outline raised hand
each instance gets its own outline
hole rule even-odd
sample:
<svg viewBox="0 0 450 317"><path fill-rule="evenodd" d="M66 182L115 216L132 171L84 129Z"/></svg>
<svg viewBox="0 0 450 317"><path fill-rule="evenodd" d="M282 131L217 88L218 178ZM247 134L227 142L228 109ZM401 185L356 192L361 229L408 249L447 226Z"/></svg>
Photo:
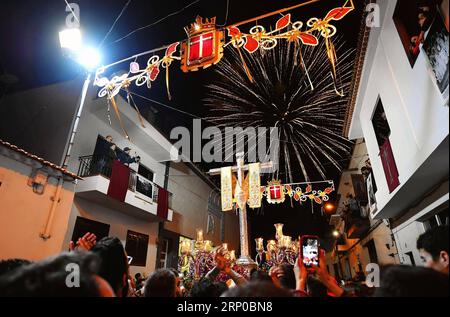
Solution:
<svg viewBox="0 0 450 317"><path fill-rule="evenodd" d="M312 265L312 269L314 273L315 273L317 277L328 289L328 290L334 294L339 297L343 295L344 291L337 283L335 279L328 272L326 266L326 261L325 254L324 250L320 250L319 259L319 266Z"/></svg>
<svg viewBox="0 0 450 317"><path fill-rule="evenodd" d="M227 261L224 254L224 249L221 247L216 250L216 251L214 259L216 264L216 266L219 270L223 271L226 269L227 265Z"/></svg>
<svg viewBox="0 0 450 317"><path fill-rule="evenodd" d="M296 290L306 292L306 286L308 273L307 269L304 264L303 259L301 256L299 256L294 267L294 272L296 279Z"/></svg>
<svg viewBox="0 0 450 317"><path fill-rule="evenodd" d="M282 287L281 284L280 279L284 276L284 272L283 271L280 267L276 266L272 266L269 271L269 275L271 278L274 285L280 288Z"/></svg>
<svg viewBox="0 0 450 317"><path fill-rule="evenodd" d="M70 242L69 247L70 251L78 250L82 250L89 251L96 243L96 238L95 234L87 232L83 237L80 237L75 244L73 241Z"/></svg>

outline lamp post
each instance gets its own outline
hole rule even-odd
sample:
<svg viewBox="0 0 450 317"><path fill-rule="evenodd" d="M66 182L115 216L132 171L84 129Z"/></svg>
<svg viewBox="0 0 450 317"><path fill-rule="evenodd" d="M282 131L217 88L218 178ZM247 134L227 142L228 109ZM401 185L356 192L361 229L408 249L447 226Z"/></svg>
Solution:
<svg viewBox="0 0 450 317"><path fill-rule="evenodd" d="M86 71L87 75L82 88L81 95L75 116L71 126L71 132L65 148L65 156L62 164L63 168L67 168L69 163L71 153L80 120L84 107L92 75L92 70L99 65L101 58L99 53L96 49L89 47L83 47L81 31L77 28L65 29L59 33L60 45L61 47L67 55L81 65Z"/></svg>

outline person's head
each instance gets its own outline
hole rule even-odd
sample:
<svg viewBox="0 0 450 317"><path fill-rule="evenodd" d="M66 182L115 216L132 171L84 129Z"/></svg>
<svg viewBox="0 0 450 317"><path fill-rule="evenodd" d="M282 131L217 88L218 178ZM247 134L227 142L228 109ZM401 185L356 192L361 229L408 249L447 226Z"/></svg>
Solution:
<svg viewBox="0 0 450 317"><path fill-rule="evenodd" d="M180 274L177 269L172 268L170 269L175 276L176 286L176 297L180 297L182 296L181 287L181 281Z"/></svg>
<svg viewBox="0 0 450 317"><path fill-rule="evenodd" d="M7 259L9 260L4 260L0 261L0 276L5 274L9 274L15 270L24 266L31 264L32 262L27 260L21 259Z"/></svg>
<svg viewBox="0 0 450 317"><path fill-rule="evenodd" d="M243 285L230 289L221 296L226 297L236 297L240 298L242 297L246 298L250 297L259 298L284 297L292 297L293 295L291 292L285 289L277 287L272 283L268 282L252 281Z"/></svg>
<svg viewBox="0 0 450 317"><path fill-rule="evenodd" d="M306 283L308 295L312 297L321 297L319 298L327 297L327 287L316 277L312 275L308 275L307 280L307 285Z"/></svg>
<svg viewBox="0 0 450 317"><path fill-rule="evenodd" d="M144 291L144 297L176 297L176 276L171 270L167 269L159 269L152 274L147 280L145 284Z"/></svg>
<svg viewBox="0 0 450 317"><path fill-rule="evenodd" d="M283 264L278 267L283 271L282 275L279 280L280 280L281 286L287 289L292 289L293 291L296 287L296 280L293 266L288 264Z"/></svg>
<svg viewBox="0 0 450 317"><path fill-rule="evenodd" d="M404 265L394 265L386 267L381 270L380 287L375 290L374 297L449 297L449 281L448 276L429 268L408 266Z"/></svg>
<svg viewBox="0 0 450 317"><path fill-rule="evenodd" d="M109 283L118 297L125 297L128 293L128 270L129 268L126 254L123 246L120 240L115 237L105 237L96 243L90 251L98 255L100 262L99 275Z"/></svg>
<svg viewBox="0 0 450 317"><path fill-rule="evenodd" d="M107 139L105 140L111 143L113 142L113 137L111 135L107 135L105 139Z"/></svg>
<svg viewBox="0 0 450 317"><path fill-rule="evenodd" d="M266 272L262 271L255 270L251 273L250 278L251 281L268 282L272 282L272 280L271 278Z"/></svg>
<svg viewBox="0 0 450 317"><path fill-rule="evenodd" d="M217 282L213 282L211 279L207 278L203 278L198 281L199 282L194 283L194 284L189 294L189 297L197 298L208 297L219 297L228 289L225 283Z"/></svg>
<svg viewBox="0 0 450 317"><path fill-rule="evenodd" d="M433 269L446 274L449 274L449 226L439 226L428 231L423 234L418 238L417 245L421 257L425 263L425 267Z"/></svg>
<svg viewBox="0 0 450 317"><path fill-rule="evenodd" d="M112 150L116 150L117 147L116 144L112 143L111 148Z"/></svg>
<svg viewBox="0 0 450 317"><path fill-rule="evenodd" d="M85 252L71 252L58 255L39 262L33 263L19 267L13 271L0 277L0 297L76 297L114 297L114 292L106 281L97 275L99 261L98 257L91 253Z"/></svg>
<svg viewBox="0 0 450 317"><path fill-rule="evenodd" d="M125 147L123 151L127 154L130 154L131 150L129 147Z"/></svg>

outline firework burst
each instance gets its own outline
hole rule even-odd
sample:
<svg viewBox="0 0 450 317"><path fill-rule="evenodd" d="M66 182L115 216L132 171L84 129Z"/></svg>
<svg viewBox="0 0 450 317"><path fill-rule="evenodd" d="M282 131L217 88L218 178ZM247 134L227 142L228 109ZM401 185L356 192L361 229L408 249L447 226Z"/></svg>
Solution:
<svg viewBox="0 0 450 317"><path fill-rule="evenodd" d="M304 181L310 181L310 175L319 175L326 180L326 165L341 170L340 160L349 154L351 143L341 135L348 93L351 81L354 51L345 48L342 41L336 40L336 50L339 60L337 67L340 75L339 87L336 87L332 76L331 69L324 44L299 48L293 43L280 43L270 51L260 50L252 54L245 54L245 60L254 80L250 81L237 51L229 48L228 57L216 67L217 80L208 86L205 103L210 109L207 119L222 128L229 127L278 127L280 146L280 169L285 171L286 181L294 182L294 173L301 171ZM343 96L338 95L337 91L342 92Z"/></svg>

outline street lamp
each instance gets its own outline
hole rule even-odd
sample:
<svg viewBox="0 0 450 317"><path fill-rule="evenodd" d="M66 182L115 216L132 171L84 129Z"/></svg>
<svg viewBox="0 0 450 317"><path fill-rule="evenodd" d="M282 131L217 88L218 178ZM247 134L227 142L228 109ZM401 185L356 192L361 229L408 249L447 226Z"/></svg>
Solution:
<svg viewBox="0 0 450 317"><path fill-rule="evenodd" d="M60 44L61 48L74 52L81 50L82 46L82 36L81 32L79 28L69 28L71 29L66 29L60 32L59 31L59 36Z"/></svg>
<svg viewBox="0 0 450 317"><path fill-rule="evenodd" d="M84 47L83 44L81 32L79 28L71 28L59 32L60 46L71 58L84 67L87 72L87 76L84 83L75 119L74 118L70 137L66 146L67 149L63 163L63 168L67 168L76 133L77 133L79 121L82 113L85 101L91 80L92 72L101 62L101 55L97 49L90 47Z"/></svg>
<svg viewBox="0 0 450 317"><path fill-rule="evenodd" d="M335 206L331 203L326 203L324 207L325 211L329 213L331 213L333 210L334 212Z"/></svg>

